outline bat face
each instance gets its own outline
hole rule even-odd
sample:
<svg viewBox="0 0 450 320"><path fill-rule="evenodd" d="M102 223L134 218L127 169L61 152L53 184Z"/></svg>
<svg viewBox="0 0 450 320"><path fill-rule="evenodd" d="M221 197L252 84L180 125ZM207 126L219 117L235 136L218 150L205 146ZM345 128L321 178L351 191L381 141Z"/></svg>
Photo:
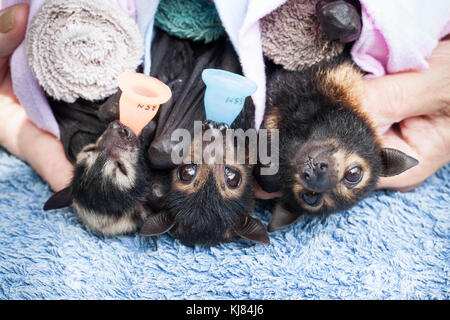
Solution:
<svg viewBox="0 0 450 320"><path fill-rule="evenodd" d="M95 143L85 146L76 157L74 176L71 185L48 200L44 208L47 210L61 207L72 204L82 220L89 229L95 233L111 236L135 231L138 223L146 213L143 206L148 189L148 171L141 143L134 133L125 126L116 121L110 124L106 130Z"/></svg>
<svg viewBox="0 0 450 320"><path fill-rule="evenodd" d="M142 235L154 235L171 230L172 235L186 245L192 246L197 244L208 245L217 245L218 243L230 241L237 235L253 241L268 243L268 236L262 223L250 216L254 208L253 189L253 182L250 165L241 164L236 161L227 161L225 156L220 155L222 161L203 158L201 163L192 162L180 165L171 172L171 188L166 197L166 207L164 212L159 214L158 222L166 222L165 227L156 232L158 228L154 220L147 219L141 231ZM209 122L204 122L203 131L214 130L216 134L225 137L225 132L230 128L226 125ZM210 144L204 142L202 151ZM189 160L194 158L191 153Z"/></svg>
<svg viewBox="0 0 450 320"><path fill-rule="evenodd" d="M381 150L370 127L364 124L362 119L353 119L352 115L348 115L350 123L354 126L356 122L360 122L359 128L353 127L354 131L361 130L360 135L347 135L346 130L330 127L328 119L321 123L317 123L313 126L309 138L297 137L285 142L281 148L280 170L281 180L285 181L283 188L286 206L294 212L299 212L311 214L327 214L344 210L353 206L374 189L381 171ZM340 124L344 121L342 116Z"/></svg>
<svg viewBox="0 0 450 320"><path fill-rule="evenodd" d="M249 213L249 209L253 208L252 190L248 170L232 164L216 165L218 166L189 164L179 167L173 174L173 189L168 196L168 205L167 209L176 223L172 231L173 235L185 244L190 245L198 244L215 245L221 242L228 241L235 237L234 226Z"/></svg>
<svg viewBox="0 0 450 320"><path fill-rule="evenodd" d="M381 147L375 130L370 121L360 109L362 104L360 94L362 79L360 72L347 62L322 69L317 69L309 73L288 73L276 78L275 90L269 98L269 102L275 107L270 108L265 119L265 125L270 129L280 129L280 164L278 184L283 194L281 201L276 206L269 224L269 231L280 229L296 221L301 214L319 215L332 213L348 209L374 190L379 177L396 175L416 165L418 161L397 150ZM286 87L289 92L282 88Z"/></svg>

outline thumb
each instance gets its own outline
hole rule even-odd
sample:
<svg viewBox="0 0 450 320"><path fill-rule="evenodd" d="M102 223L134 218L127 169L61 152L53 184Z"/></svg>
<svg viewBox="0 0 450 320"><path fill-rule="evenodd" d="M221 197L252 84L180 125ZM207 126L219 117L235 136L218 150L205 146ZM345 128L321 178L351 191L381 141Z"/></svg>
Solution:
<svg viewBox="0 0 450 320"><path fill-rule="evenodd" d="M6 65L7 65L9 57L16 48L17 48L24 38L26 29L29 9L28 5L24 4L19 4L3 9L0 13L0 76L4 71Z"/></svg>
<svg viewBox="0 0 450 320"><path fill-rule="evenodd" d="M429 59L429 68L423 71L413 71L384 76L371 80L365 81L364 106L366 111L372 119L377 127L384 127L401 121L407 118L416 116L433 114L449 105L449 86L450 60L450 40L445 40L440 42Z"/></svg>

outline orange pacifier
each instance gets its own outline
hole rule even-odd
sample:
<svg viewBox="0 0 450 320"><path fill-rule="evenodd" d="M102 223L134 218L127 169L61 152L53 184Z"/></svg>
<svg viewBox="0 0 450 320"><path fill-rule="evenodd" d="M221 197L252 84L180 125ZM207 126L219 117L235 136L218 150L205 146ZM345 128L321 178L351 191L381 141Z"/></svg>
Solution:
<svg viewBox="0 0 450 320"><path fill-rule="evenodd" d="M120 75L118 78L119 87L122 92L119 103L119 121L128 127L138 136L142 130L155 116L161 104L165 103L171 98L172 94L171 90L166 84L155 78L139 73L127 72Z"/></svg>

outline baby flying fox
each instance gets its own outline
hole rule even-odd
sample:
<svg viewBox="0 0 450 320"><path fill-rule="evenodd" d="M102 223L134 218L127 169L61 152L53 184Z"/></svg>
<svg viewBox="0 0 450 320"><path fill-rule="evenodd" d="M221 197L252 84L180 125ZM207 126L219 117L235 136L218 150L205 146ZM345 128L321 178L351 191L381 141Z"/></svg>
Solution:
<svg viewBox="0 0 450 320"><path fill-rule="evenodd" d="M254 207L253 188L253 179L250 165L242 164L235 160L227 160L224 153L215 155L208 160L202 151L203 160L199 163L194 162L195 157L194 153L195 147L191 145L191 154L187 155L188 160L173 170L170 175L171 187L165 197L165 209L157 214L148 216L139 234L148 236L161 234L169 231L184 244L191 246L196 244L209 245L215 245L221 242L231 241L234 237L239 236L254 241L268 244L269 240L267 232L261 222L251 216ZM204 121L202 129L204 135L210 129L214 136L221 135L223 139L224 150L231 145L227 143L226 132L230 126L209 121ZM202 150L206 150L212 143L203 141Z"/></svg>
<svg viewBox="0 0 450 320"><path fill-rule="evenodd" d="M275 69L268 80L268 98L264 126L268 129L279 129L280 144L279 149L280 158L279 173L275 176L256 176L262 188L270 193L281 189L283 194L274 211L269 224L269 232L291 225L302 214L328 214L350 208L373 190L379 177L395 176L416 165L419 162L398 150L381 147L375 129L362 109L363 75L352 63L340 56L336 61L322 63L308 70L300 72L290 72L272 65Z"/></svg>
<svg viewBox="0 0 450 320"><path fill-rule="evenodd" d="M44 210L61 208L72 204L84 224L94 233L107 236L113 236L136 231L147 211L144 205L149 186L149 173L144 148L141 147L142 141L128 128L116 120L108 126L106 130L94 143L86 145L77 155L76 159L74 175L70 186L54 194L45 204Z"/></svg>
<svg viewBox="0 0 450 320"><path fill-rule="evenodd" d="M195 147L182 153L179 160L173 162L173 150L179 141L172 138L173 132L184 129L190 133L186 140L186 145L197 146L195 142L197 136L205 137L207 131L214 132L214 137L225 137L229 131L227 125L205 121L203 126L195 123L205 119L204 101L205 85L202 79L202 70L207 69L220 69L242 74L239 60L230 42L225 36L212 43L205 44L171 36L159 29L152 44L152 71L151 75L168 84L172 91L172 98L160 108L155 132L148 151L149 166L152 171L150 191L147 198L153 214L149 214L140 231L141 235L151 236L169 232L185 244L192 246L196 244L212 245L231 240L236 236L267 243L268 235L262 224L251 216L253 209L253 179L250 166L245 159L241 161L229 160L206 163L201 152L199 159L195 157ZM242 112L232 124L233 128L246 130L254 126L254 106L248 97ZM204 150L217 144L213 140L200 143L199 149ZM227 139L222 139L222 144L226 143Z"/></svg>

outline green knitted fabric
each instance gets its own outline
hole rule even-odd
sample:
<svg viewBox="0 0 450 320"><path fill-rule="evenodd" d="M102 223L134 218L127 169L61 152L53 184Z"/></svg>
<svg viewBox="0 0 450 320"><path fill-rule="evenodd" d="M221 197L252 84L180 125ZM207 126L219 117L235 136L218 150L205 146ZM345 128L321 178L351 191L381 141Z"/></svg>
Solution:
<svg viewBox="0 0 450 320"><path fill-rule="evenodd" d="M215 40L225 33L224 29L213 1L209 0L161 0L155 16L155 25L172 35L182 38L186 38L207 43Z"/></svg>

